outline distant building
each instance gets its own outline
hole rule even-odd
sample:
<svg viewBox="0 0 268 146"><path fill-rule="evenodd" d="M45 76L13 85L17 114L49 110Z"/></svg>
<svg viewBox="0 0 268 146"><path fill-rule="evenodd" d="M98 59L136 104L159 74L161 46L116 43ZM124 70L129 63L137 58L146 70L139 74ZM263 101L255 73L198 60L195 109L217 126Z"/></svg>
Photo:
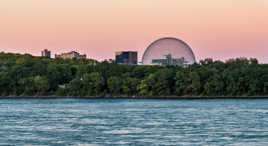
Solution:
<svg viewBox="0 0 268 146"><path fill-rule="evenodd" d="M57 55L56 53L55 58L70 59L76 58L77 59L83 59L84 58L85 60L86 56L84 53L84 55L80 55L78 52L72 51L71 52L65 53L63 53L59 55Z"/></svg>
<svg viewBox="0 0 268 146"><path fill-rule="evenodd" d="M162 66L171 65L186 66L188 63L185 59L184 57L178 58L172 58L171 54L167 54L169 55L164 55L163 54L162 59L153 59L152 61L152 65L164 65Z"/></svg>
<svg viewBox="0 0 268 146"><path fill-rule="evenodd" d="M191 47L188 44L181 40L176 38L170 37L164 37L166 38L161 38L153 42L148 46L143 55L142 60L142 64L145 65L171 65L186 66L192 64L196 62L195 56L193 52Z"/></svg>
<svg viewBox="0 0 268 146"><path fill-rule="evenodd" d="M122 64L133 65L137 65L137 52L129 51L123 51L121 52L116 52L115 55L116 55L115 58L117 64Z"/></svg>
<svg viewBox="0 0 268 146"><path fill-rule="evenodd" d="M45 49L41 52L42 56L43 57L51 58L51 51L50 51L46 49Z"/></svg>

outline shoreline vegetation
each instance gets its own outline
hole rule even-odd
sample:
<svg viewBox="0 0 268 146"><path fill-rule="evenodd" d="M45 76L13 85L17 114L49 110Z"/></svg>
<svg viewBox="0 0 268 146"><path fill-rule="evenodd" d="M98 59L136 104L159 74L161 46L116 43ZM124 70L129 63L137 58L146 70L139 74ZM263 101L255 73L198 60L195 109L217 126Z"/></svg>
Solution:
<svg viewBox="0 0 268 146"><path fill-rule="evenodd" d="M111 98L160 99L193 99L238 98L268 98L268 64L259 64L257 59L238 58L225 61L225 62L208 59L202 60L198 63L186 67L172 66L153 66L131 65L118 65L112 60L108 60L100 62L92 59L54 59L42 57L38 57L27 54L21 55L22 54L4 53L0 53L0 99L9 98L84 98L88 99L103 98Z"/></svg>
<svg viewBox="0 0 268 146"><path fill-rule="evenodd" d="M266 96L102 96L104 97L96 96L87 96L83 97L67 96L0 96L0 100L3 99L171 99L169 100L175 99L173 100L179 99L177 100L184 99L182 100L187 99L268 99L268 95Z"/></svg>

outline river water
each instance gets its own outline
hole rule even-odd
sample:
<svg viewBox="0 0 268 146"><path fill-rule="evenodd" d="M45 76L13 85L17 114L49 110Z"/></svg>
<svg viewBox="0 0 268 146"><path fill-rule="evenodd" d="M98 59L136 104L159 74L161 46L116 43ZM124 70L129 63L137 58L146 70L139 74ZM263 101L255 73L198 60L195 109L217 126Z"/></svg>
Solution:
<svg viewBox="0 0 268 146"><path fill-rule="evenodd" d="M217 99L195 100L159 100L137 99L33 99L2 99L0 102L0 145L147 145L237 145L241 146L250 145L256 145L263 146L268 145L268 100L262 99Z"/></svg>

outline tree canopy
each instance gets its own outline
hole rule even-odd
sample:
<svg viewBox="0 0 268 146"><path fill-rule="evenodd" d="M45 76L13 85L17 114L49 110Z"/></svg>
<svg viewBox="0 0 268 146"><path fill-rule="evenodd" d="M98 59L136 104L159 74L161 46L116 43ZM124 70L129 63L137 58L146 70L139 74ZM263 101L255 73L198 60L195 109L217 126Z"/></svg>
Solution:
<svg viewBox="0 0 268 146"><path fill-rule="evenodd" d="M0 53L0 96L72 96L76 97L91 96L133 96L261 96L268 95L268 64L259 64L257 59L251 59L243 58L231 59L225 62L208 59L202 60L198 63L186 67L172 66L145 66L119 65L112 61L106 61L100 62L90 59L52 59L41 57L35 57L28 54L23 55L19 54L5 53Z"/></svg>

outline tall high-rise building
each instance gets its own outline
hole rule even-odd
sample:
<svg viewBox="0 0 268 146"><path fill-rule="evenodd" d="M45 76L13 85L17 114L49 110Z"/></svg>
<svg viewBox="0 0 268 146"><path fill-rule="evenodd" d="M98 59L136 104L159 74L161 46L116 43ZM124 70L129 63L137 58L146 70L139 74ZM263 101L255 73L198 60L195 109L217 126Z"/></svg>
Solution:
<svg viewBox="0 0 268 146"><path fill-rule="evenodd" d="M41 52L42 56L43 57L45 57L50 58L51 56L51 51L50 51L46 49L45 49Z"/></svg>
<svg viewBox="0 0 268 146"><path fill-rule="evenodd" d="M137 65L137 59L138 55L137 57L137 52L131 51L122 51L120 52L116 52L115 55L115 59L117 64L121 64L132 65Z"/></svg>

